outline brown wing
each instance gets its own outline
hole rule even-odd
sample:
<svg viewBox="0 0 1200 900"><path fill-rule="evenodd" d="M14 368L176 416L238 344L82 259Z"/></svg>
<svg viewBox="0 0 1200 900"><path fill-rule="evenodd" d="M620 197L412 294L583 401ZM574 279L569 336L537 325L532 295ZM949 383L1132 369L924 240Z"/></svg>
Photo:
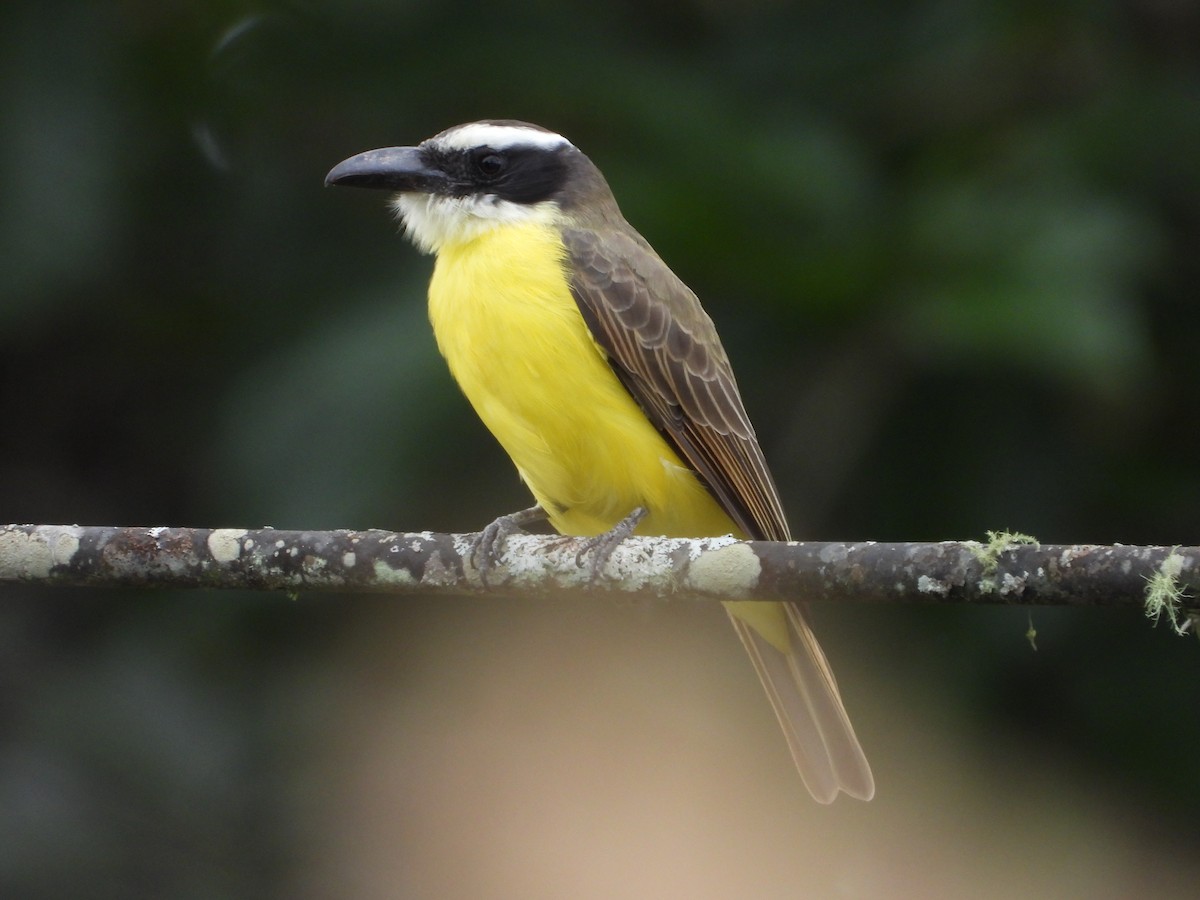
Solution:
<svg viewBox="0 0 1200 900"><path fill-rule="evenodd" d="M573 295L595 339L607 353L615 373L652 422L685 461L694 468L728 514L751 539L789 540L789 532L780 499L738 392L732 370L713 324L693 292L681 282L643 239L633 231L566 229L562 235L570 257Z"/></svg>

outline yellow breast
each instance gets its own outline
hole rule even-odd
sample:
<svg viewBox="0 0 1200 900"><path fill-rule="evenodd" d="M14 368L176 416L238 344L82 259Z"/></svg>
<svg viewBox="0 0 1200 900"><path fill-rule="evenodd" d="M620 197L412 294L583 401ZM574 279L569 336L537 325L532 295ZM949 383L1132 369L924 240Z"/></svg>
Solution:
<svg viewBox="0 0 1200 900"><path fill-rule="evenodd" d="M429 310L438 345L454 377L482 420L508 453L555 528L564 534L591 535L607 530L640 505L650 512L639 528L640 533L682 536L718 535L735 530L732 523L696 477L660 435L616 377L591 334L571 294L566 274L566 252L556 228L546 225L526 224L500 226L466 243L441 248L430 287Z"/></svg>

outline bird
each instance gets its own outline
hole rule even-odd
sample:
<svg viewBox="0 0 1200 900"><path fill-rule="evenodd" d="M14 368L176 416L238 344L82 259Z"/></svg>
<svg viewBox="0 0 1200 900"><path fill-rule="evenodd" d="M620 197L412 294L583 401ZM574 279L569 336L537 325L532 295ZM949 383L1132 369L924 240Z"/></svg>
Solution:
<svg viewBox="0 0 1200 900"><path fill-rule="evenodd" d="M353 155L329 170L325 184L385 190L406 235L419 250L436 257L428 291L428 311L438 348L463 394L515 465L537 506L500 518L481 534L491 550L510 533L540 517L562 535L586 538L600 556L629 534L790 541L783 505L745 409L717 329L698 299L624 217L600 169L568 139L548 128L508 118L457 124L413 146L380 148ZM867 801L874 795L874 778L802 603L726 600L724 606L769 697L802 780L816 801L830 804L840 792Z"/></svg>

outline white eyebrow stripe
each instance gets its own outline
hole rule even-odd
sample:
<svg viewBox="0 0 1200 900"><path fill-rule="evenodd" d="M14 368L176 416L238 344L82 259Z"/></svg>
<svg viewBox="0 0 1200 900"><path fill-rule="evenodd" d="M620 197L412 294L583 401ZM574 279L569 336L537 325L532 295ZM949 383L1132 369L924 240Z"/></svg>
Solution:
<svg viewBox="0 0 1200 900"><path fill-rule="evenodd" d="M434 139L435 143L444 148L454 150L466 150L476 147L485 146L500 150L522 145L552 149L571 145L566 138L556 133L518 126L483 123L472 123L456 128Z"/></svg>

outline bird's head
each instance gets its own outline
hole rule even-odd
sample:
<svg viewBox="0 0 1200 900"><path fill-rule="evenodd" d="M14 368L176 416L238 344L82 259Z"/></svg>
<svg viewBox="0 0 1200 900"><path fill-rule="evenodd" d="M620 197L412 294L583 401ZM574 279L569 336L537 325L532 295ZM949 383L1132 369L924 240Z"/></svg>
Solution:
<svg viewBox="0 0 1200 900"><path fill-rule="evenodd" d="M436 252L445 246L470 240L499 225L531 222L557 224L586 196L594 200L598 186L603 196L611 197L601 175L587 157L561 135L535 125L511 120L489 120L454 126L413 147L396 147L365 151L338 164L326 175L325 185L356 186L394 191L392 204L412 241L424 252Z"/></svg>

